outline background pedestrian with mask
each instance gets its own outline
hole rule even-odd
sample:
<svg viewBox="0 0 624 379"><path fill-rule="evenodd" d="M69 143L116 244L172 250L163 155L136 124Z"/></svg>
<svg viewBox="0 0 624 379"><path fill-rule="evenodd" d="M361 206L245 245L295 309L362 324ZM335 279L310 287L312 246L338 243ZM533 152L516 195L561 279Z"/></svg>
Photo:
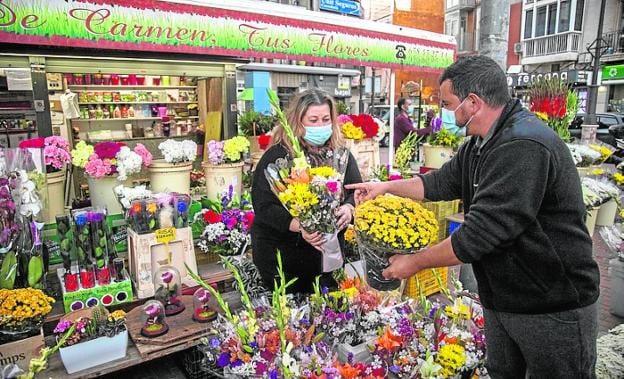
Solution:
<svg viewBox="0 0 624 379"><path fill-rule="evenodd" d="M321 275L321 285L332 288L336 284L330 273L322 274L322 234L311 230L303 230L298 219L292 217L271 190L264 173L267 166L280 160L292 161L294 154L293 149L282 127L277 127L273 139L273 144L263 155L256 168L253 179L252 200L254 206L255 216L251 231L253 259L267 288L273 288L274 279L277 275L276 251L280 250L287 281L297 276L297 281L288 289L292 292L310 293L316 276ZM295 96L287 113L288 121L298 139L311 166L331 166L343 175L343 184L359 183L362 181L356 160L345 147L345 143L337 123L336 107L333 99L324 91L317 89L309 89ZM336 211L337 227L343 231L339 235L340 242L344 247L344 228L353 220L354 204L354 191L345 191L345 197L341 205Z"/></svg>
<svg viewBox="0 0 624 379"><path fill-rule="evenodd" d="M353 185L359 202L386 193L417 199L444 200L463 199L466 220L449 238L414 255L393 256L384 276L388 278L407 278L426 268L471 263L477 280L480 298L484 307L486 340L488 344L486 366L492 378L525 378L526 373L532 378L595 378L597 323L596 301L599 295L599 270L592 256L592 241L584 224L585 211L579 177L568 148L554 131L508 96L505 74L492 59L482 56L462 58L445 70L440 79L442 117L445 123L472 137L451 160L435 172L409 180Z"/></svg>
<svg viewBox="0 0 624 379"><path fill-rule="evenodd" d="M397 106L399 110L399 115L395 118L394 129L394 141L393 141L395 150L399 147L402 141L406 138L409 133L414 132L419 136L422 136L430 134L432 129L428 122L426 127L421 129L414 127L413 123L409 116L409 110L412 104L411 100L407 98L400 98L397 103Z"/></svg>

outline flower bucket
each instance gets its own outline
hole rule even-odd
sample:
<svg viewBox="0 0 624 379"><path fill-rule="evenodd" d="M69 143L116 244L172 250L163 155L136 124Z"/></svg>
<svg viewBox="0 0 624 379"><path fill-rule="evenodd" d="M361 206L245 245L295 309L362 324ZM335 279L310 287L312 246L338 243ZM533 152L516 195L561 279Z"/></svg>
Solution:
<svg viewBox="0 0 624 379"><path fill-rule="evenodd" d="M65 189L64 185L65 181L65 169L60 171L46 174L47 196L47 200L48 204L44 222L47 224L55 223L55 218L57 215L61 215L65 213L65 199L64 197Z"/></svg>
<svg viewBox="0 0 624 379"><path fill-rule="evenodd" d="M59 351L62 361L68 374L70 374L103 364L112 361L126 357L128 342L128 331L126 330L113 337L101 337L96 339L66 347L60 348Z"/></svg>
<svg viewBox="0 0 624 379"><path fill-rule="evenodd" d="M588 176L590 171L592 170L592 167L577 167L577 170L580 178L582 178Z"/></svg>
<svg viewBox="0 0 624 379"><path fill-rule="evenodd" d="M122 208L114 192L114 188L122 184L126 186L129 185L129 180L123 181L118 181L116 176L107 176L97 179L87 175L87 180L89 188L91 203L93 207L107 208L109 215L120 214L123 212Z"/></svg>
<svg viewBox="0 0 624 379"><path fill-rule="evenodd" d="M229 164L213 165L205 161L202 165L204 169L206 182L206 194L209 199L217 199L229 190L229 186L232 185L234 193L240 195L242 191L243 162Z"/></svg>
<svg viewBox="0 0 624 379"><path fill-rule="evenodd" d="M596 208L591 209L588 213L586 217L586 221L585 221L590 237L592 237L594 232L595 227L596 225L597 217L600 207L596 207Z"/></svg>
<svg viewBox="0 0 624 379"><path fill-rule="evenodd" d="M353 361L355 362L370 363L372 360L371 352L368 346L370 345L374 345L374 339L372 339L357 345L351 345L346 343L342 343L338 345L337 350L337 356L339 361L346 364L350 352L353 354Z"/></svg>
<svg viewBox="0 0 624 379"><path fill-rule="evenodd" d="M596 226L613 226L617 211L617 204L613 198L607 202L601 205L597 215L596 222Z"/></svg>
<svg viewBox="0 0 624 379"><path fill-rule="evenodd" d="M175 164L166 162L165 160L160 159L158 160L154 160L148 168L150 176L150 187L153 192L176 192L182 194L190 194L190 173L193 167L193 162L182 162Z"/></svg>
<svg viewBox="0 0 624 379"><path fill-rule="evenodd" d="M259 137L257 136L251 136L247 137L250 143L249 151L251 155L252 154L262 152L259 142Z"/></svg>
<svg viewBox="0 0 624 379"><path fill-rule="evenodd" d="M451 147L441 146L433 146L429 144L423 144L424 158L424 166L431 168L440 168L443 164L447 162L454 156L454 152Z"/></svg>

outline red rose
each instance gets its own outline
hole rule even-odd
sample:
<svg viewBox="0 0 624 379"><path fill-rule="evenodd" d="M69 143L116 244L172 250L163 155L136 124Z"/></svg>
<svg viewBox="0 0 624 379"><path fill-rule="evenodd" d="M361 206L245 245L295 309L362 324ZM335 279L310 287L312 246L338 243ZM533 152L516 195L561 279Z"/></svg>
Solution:
<svg viewBox="0 0 624 379"><path fill-rule="evenodd" d="M203 214L204 221L209 224L214 224L220 222L221 222L221 214L218 213L212 210L209 210Z"/></svg>
<svg viewBox="0 0 624 379"><path fill-rule="evenodd" d="M354 126L361 128L365 135L365 138L372 138L377 134L379 127L371 115L365 114L361 114L357 115L348 115L353 121Z"/></svg>

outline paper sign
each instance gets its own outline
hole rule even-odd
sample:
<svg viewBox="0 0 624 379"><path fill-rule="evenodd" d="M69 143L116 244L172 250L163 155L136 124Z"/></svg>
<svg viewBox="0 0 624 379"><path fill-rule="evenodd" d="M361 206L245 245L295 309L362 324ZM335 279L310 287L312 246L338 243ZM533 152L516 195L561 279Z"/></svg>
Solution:
<svg viewBox="0 0 624 379"><path fill-rule="evenodd" d="M159 229L155 231L156 241L161 244L167 244L172 241L176 240L176 229L172 227L170 228Z"/></svg>
<svg viewBox="0 0 624 379"><path fill-rule="evenodd" d="M32 85L31 74L30 69L5 69L5 73L7 78L7 86L9 91L32 91Z"/></svg>

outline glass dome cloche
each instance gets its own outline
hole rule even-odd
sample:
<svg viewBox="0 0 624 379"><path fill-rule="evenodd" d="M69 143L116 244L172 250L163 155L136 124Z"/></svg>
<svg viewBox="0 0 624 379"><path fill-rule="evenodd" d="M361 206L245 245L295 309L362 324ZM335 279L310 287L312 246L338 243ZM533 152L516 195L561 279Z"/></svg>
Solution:
<svg viewBox="0 0 624 379"><path fill-rule="evenodd" d="M166 322L165 308L161 302L156 300L150 300L143 305L143 309L142 316L143 326L141 329L141 335L150 338L158 337L167 333L169 329L169 327Z"/></svg>
<svg viewBox="0 0 624 379"><path fill-rule="evenodd" d="M193 316L193 320L201 323L213 321L217 318L217 312L213 309L209 303L211 298L210 292L203 288L198 288L195 292L193 296L193 304L194 309Z"/></svg>
<svg viewBox="0 0 624 379"><path fill-rule="evenodd" d="M172 266L166 265L159 268L154 275L154 283L155 293L154 298L162 303L164 307L166 316L171 316L179 314L185 310L185 306L180 298L181 294L181 278L178 270Z"/></svg>

